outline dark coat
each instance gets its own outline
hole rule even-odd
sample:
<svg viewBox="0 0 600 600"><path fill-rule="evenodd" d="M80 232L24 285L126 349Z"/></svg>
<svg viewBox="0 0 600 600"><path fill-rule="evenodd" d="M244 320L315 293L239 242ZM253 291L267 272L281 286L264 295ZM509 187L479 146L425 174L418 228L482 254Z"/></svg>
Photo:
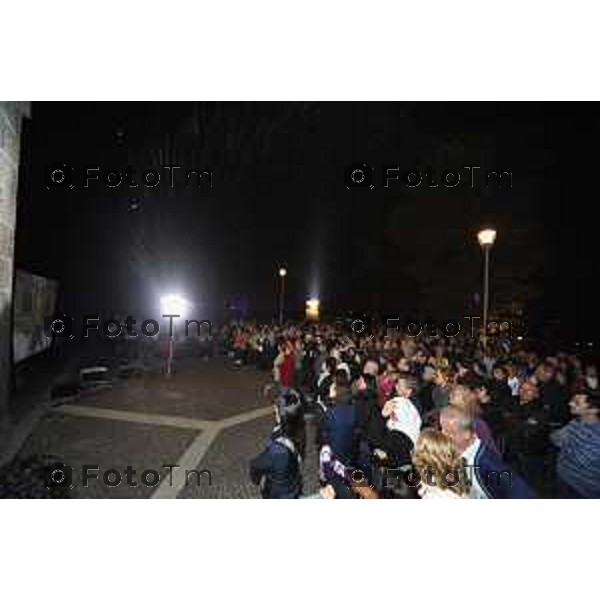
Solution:
<svg viewBox="0 0 600 600"><path fill-rule="evenodd" d="M298 452L290 449L289 443L285 442L286 438L280 435L280 431L275 430L265 450L250 462L250 479L256 485L260 485L263 498L277 499L294 498L300 497L302 493L302 477Z"/></svg>

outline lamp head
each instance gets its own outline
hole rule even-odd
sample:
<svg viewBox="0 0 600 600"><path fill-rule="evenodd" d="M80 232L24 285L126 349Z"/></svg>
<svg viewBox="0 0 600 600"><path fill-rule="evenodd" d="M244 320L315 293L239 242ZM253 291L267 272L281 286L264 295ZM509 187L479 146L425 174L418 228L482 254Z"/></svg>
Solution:
<svg viewBox="0 0 600 600"><path fill-rule="evenodd" d="M188 311L191 305L185 298L177 294L170 294L162 297L160 301L161 307L165 314L174 314L185 315Z"/></svg>
<svg viewBox="0 0 600 600"><path fill-rule="evenodd" d="M480 231L477 235L480 245L484 247L493 245L495 241L496 237L496 230L492 229L485 229Z"/></svg>

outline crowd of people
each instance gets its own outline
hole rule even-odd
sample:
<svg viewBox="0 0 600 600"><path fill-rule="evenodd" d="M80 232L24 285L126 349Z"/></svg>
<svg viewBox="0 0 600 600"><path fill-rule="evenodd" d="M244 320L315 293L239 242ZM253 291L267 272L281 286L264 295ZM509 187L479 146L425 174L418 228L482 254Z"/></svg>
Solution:
<svg viewBox="0 0 600 600"><path fill-rule="evenodd" d="M263 369L272 369L276 426L264 451L250 462L250 476L265 498L297 498L305 496L301 468L306 449L306 424L308 417L315 423L319 466L320 498L364 498L479 499L547 497L600 498L600 394L596 364L574 354L560 351L546 356L522 344L496 338L481 339L476 337L413 336L381 327L361 336L339 324L307 323L283 326L236 323L224 328L224 341L235 364L254 364Z"/></svg>

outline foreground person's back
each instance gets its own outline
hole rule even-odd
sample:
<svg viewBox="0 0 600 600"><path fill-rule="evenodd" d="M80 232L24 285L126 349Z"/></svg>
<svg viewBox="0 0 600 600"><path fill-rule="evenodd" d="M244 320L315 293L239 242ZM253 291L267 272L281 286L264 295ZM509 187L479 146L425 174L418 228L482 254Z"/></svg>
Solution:
<svg viewBox="0 0 600 600"><path fill-rule="evenodd" d="M265 450L252 460L250 464L250 478L252 482L260 487L262 497L268 499L283 499L298 498L302 495L303 487L301 468L302 458L305 442L304 417L300 396L291 390L278 400L275 406L276 417L278 424L272 433Z"/></svg>

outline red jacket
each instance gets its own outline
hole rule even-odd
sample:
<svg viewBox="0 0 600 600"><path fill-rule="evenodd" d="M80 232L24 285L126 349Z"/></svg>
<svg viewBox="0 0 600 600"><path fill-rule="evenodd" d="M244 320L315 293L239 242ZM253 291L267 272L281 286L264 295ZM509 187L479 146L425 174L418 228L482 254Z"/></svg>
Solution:
<svg viewBox="0 0 600 600"><path fill-rule="evenodd" d="M294 384L295 366L295 359L293 353L285 356L283 361L280 367L280 383L282 387L292 388Z"/></svg>

